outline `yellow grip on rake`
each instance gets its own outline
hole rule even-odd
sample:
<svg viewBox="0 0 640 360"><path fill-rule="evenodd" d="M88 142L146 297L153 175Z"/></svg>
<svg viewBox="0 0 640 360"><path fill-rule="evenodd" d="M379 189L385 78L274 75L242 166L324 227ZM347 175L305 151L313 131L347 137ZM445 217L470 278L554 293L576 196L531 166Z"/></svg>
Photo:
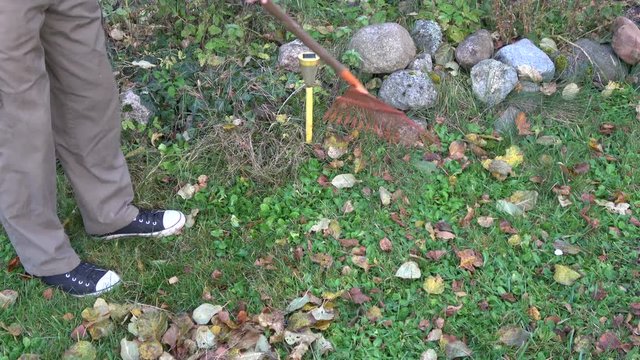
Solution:
<svg viewBox="0 0 640 360"><path fill-rule="evenodd" d="M306 129L306 143L311 145L313 134L313 101L314 103L313 94L313 87L306 87L306 121L305 125Z"/></svg>

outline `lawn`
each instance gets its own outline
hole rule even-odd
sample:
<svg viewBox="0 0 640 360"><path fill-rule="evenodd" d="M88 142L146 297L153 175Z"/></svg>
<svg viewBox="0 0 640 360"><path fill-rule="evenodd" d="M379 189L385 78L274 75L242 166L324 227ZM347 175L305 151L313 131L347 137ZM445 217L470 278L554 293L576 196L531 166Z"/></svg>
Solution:
<svg viewBox="0 0 640 360"><path fill-rule="evenodd" d="M560 90L552 95L512 93L505 103L489 110L473 98L466 73L442 79L438 85L439 101L433 109L408 114L432 127L441 142L420 148L392 145L366 133L324 123L319 118L343 88L328 69L319 74L324 86L316 88L316 131L313 145L304 145L302 93L290 96L303 83L299 74L275 69L278 42L293 39L257 7L244 7L231 0L211 5L160 0L155 3L104 1L108 32L118 27L127 36L121 41L110 40L110 50L121 88L133 87L154 108L155 116L146 126L127 119L123 123L123 149L129 162L140 206L176 208L194 216L195 223L178 236L158 240L140 239L100 241L86 235L69 186L61 171L59 177L59 213L80 257L117 270L125 280L122 286L103 297L108 303L143 304L178 314L191 311L204 302L223 306L235 323L266 308L283 310L295 299L307 294L327 298L343 293L331 301L336 319L316 330L334 345L325 359L417 359L430 348L443 359L454 350L451 344L462 344L472 351L471 359L640 359L640 224L637 213L640 203L640 91L624 83L608 97L591 84L583 84L575 100L563 100ZM57 359L77 341L70 334L82 321L81 312L96 300L71 298L23 275L22 267L10 266L16 255L4 233L0 233L1 289L17 290L18 302L0 311L0 359L17 359L22 354L38 354L43 359ZM415 2L416 15L402 14L395 2L373 1L357 6L300 0L285 2L316 38L336 52L354 31L368 23L392 21L410 25L417 16L426 16L430 1ZM577 7L576 23L555 7L518 25L522 35L571 37L602 29L588 11ZM529 103L525 123L531 128L498 137L492 124L507 105ZM110 334L92 342L100 359L119 359L121 338L134 339L119 322ZM450 39L460 36L455 32L499 24L486 5L459 24L451 19ZM515 152L523 157L506 179L499 179L483 167L483 160ZM536 202L528 201L525 214L510 214L500 205L525 191L537 193ZM396 277L397 269L412 260L422 272L419 280ZM340 174L352 174L358 181L349 188L330 184ZM620 3L601 14L603 22L622 11ZM190 183L204 185L191 196L180 196ZM284 359L293 347L280 342L274 346ZM150 70L131 64L140 59L158 65ZM21 330L12 335L11 323ZM311 350L305 358L319 358Z"/></svg>

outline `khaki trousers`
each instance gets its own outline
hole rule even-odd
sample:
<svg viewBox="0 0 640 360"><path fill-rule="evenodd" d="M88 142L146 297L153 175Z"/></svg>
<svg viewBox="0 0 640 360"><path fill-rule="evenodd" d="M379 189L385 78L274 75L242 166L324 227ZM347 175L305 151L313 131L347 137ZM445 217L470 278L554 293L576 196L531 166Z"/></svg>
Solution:
<svg viewBox="0 0 640 360"><path fill-rule="evenodd" d="M97 0L0 0L0 219L26 271L37 276L65 273L79 264L79 258L71 246L57 215L56 194L56 157L60 162L72 186L87 232L91 234L103 234L125 227L137 214L138 210L132 206L133 191L127 166L120 147L120 107L118 93L107 54L104 32L101 22L101 10Z"/></svg>

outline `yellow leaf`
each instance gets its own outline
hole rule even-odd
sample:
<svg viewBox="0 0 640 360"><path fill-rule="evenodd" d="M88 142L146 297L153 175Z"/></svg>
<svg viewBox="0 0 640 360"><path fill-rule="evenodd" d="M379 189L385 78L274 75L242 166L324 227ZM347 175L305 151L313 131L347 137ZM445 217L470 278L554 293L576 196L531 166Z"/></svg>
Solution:
<svg viewBox="0 0 640 360"><path fill-rule="evenodd" d="M429 294L442 294L444 291L444 280L439 276L433 277L435 276L429 276L425 281L423 285L423 289Z"/></svg>
<svg viewBox="0 0 640 360"><path fill-rule="evenodd" d="M571 285L582 276L579 273L568 267L563 265L556 264L555 267L554 280L559 283L567 286Z"/></svg>
<svg viewBox="0 0 640 360"><path fill-rule="evenodd" d="M219 325L214 325L210 327L210 331L215 335L217 336L218 335L221 333L222 329Z"/></svg>
<svg viewBox="0 0 640 360"><path fill-rule="evenodd" d="M382 312L380 308L376 306L372 306L367 312L366 316L371 322L375 322L376 321L382 317Z"/></svg>
<svg viewBox="0 0 640 360"><path fill-rule="evenodd" d="M276 115L276 120L278 123L285 124L288 120L288 116L285 114L280 114Z"/></svg>
<svg viewBox="0 0 640 360"><path fill-rule="evenodd" d="M512 167L515 167L521 164L524 160L524 155L522 151L516 146L510 146L506 151L505 155L496 157L495 159L504 161Z"/></svg>
<svg viewBox="0 0 640 360"><path fill-rule="evenodd" d="M345 292L343 291L340 291L336 292L326 292L322 293L322 298L328 301L331 301L336 299L341 296Z"/></svg>
<svg viewBox="0 0 640 360"><path fill-rule="evenodd" d="M530 318L535 321L539 321L541 318L541 316L539 310L534 306L533 306L528 309L528 313Z"/></svg>
<svg viewBox="0 0 640 360"><path fill-rule="evenodd" d="M465 140L477 146L482 147L486 146L487 145L487 141L477 134L471 133L466 135L465 136Z"/></svg>
<svg viewBox="0 0 640 360"><path fill-rule="evenodd" d="M509 245L513 246L517 246L521 244L521 239L520 235L516 234L512 236L508 239L508 241Z"/></svg>

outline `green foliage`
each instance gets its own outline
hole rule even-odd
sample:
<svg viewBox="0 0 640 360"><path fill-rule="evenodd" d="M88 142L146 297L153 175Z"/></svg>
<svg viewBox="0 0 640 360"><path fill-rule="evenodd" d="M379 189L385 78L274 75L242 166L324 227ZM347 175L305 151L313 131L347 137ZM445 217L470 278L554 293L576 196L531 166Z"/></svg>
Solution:
<svg viewBox="0 0 640 360"><path fill-rule="evenodd" d="M423 0L421 8L417 18L428 19L436 19L442 28L448 40L454 43L459 43L468 35L481 28L482 24L482 18L485 14L483 9L478 1L458 0L451 1L445 0Z"/></svg>

